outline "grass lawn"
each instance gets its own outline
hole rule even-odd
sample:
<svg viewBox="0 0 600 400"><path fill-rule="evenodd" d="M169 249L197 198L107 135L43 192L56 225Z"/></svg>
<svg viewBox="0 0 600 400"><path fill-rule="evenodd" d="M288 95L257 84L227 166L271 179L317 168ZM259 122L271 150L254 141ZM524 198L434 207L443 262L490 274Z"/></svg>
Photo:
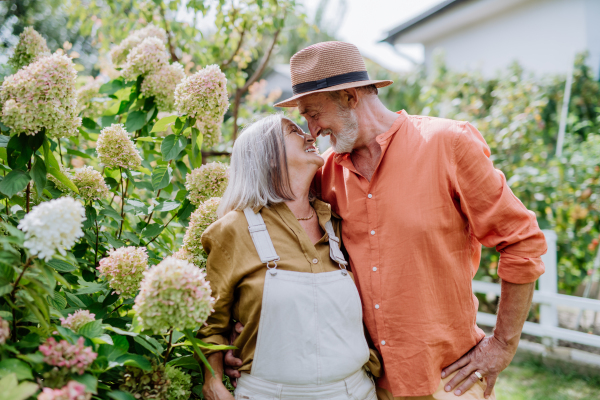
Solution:
<svg viewBox="0 0 600 400"><path fill-rule="evenodd" d="M600 400L600 378L589 378L578 375L567 373L562 369L554 369L543 366L539 361L529 360L520 362L515 362L502 373L496 385L497 400Z"/></svg>

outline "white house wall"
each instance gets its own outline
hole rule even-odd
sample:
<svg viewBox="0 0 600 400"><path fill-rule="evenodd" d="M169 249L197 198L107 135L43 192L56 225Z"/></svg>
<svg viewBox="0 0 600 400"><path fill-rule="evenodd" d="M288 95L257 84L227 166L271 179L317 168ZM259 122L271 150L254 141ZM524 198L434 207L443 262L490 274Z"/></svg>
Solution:
<svg viewBox="0 0 600 400"><path fill-rule="evenodd" d="M460 70L479 69L487 76L494 75L516 59L525 69L541 73L565 73L577 52L587 49L592 50L593 69L597 74L600 56L600 0L531 0L516 5L510 8L466 26L461 27L440 37L425 42L425 64L431 69L433 55L436 49L444 49L446 63L451 69ZM430 22L426 22L420 29L427 28L427 24L435 24L435 17Z"/></svg>

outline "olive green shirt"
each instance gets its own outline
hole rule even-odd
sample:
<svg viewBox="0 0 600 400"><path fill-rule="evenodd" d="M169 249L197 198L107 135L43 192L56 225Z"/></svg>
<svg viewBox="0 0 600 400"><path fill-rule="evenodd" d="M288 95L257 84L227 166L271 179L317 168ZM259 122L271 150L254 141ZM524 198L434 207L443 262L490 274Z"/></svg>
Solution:
<svg viewBox="0 0 600 400"><path fill-rule="evenodd" d="M207 279L210 283L213 297L217 299L213 312L198 333L198 338L210 344L228 345L233 320L241 322L245 328L233 344L239 350L234 350L234 355L242 359L243 364L239 371L250 372L256 346L267 265L261 262L249 232L247 219L242 211L231 211L210 226L202 235L202 244L207 254ZM281 260L277 264L278 269L301 272L319 273L339 270L339 266L330 258L329 241L325 228L325 223L331 219L337 236L341 237L340 219L332 218L330 205L316 199L313 204L319 224L326 234L314 245L294 215L284 202L260 209L275 249ZM374 375L379 375L380 367L377 355L373 350L368 367ZM205 356L215 352L206 351Z"/></svg>

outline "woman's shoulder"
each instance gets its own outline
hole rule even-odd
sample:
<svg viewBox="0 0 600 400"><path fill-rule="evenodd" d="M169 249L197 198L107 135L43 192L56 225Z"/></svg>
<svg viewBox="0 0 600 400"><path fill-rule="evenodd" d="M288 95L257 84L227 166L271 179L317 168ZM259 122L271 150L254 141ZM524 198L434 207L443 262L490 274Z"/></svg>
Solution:
<svg viewBox="0 0 600 400"><path fill-rule="evenodd" d="M248 224L245 216L243 212L238 210L234 210L229 212L210 225L204 232L202 236L203 238L209 238L217 241L222 244L234 239L239 238L239 232L248 232Z"/></svg>

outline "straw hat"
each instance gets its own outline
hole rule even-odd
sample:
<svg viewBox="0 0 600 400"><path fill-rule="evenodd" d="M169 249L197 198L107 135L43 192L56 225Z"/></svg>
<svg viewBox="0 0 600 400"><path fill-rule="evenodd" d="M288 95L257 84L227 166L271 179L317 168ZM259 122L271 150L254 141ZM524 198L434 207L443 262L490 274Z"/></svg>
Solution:
<svg viewBox="0 0 600 400"><path fill-rule="evenodd" d="M391 85L394 81L386 80L371 80L368 75L364 61L357 47L349 43L334 41L328 41L312 45L298 52L291 58L290 67L292 86L294 96L276 104L275 107L297 107L296 100L304 96L314 93L339 90L370 85L374 85L378 88Z"/></svg>

